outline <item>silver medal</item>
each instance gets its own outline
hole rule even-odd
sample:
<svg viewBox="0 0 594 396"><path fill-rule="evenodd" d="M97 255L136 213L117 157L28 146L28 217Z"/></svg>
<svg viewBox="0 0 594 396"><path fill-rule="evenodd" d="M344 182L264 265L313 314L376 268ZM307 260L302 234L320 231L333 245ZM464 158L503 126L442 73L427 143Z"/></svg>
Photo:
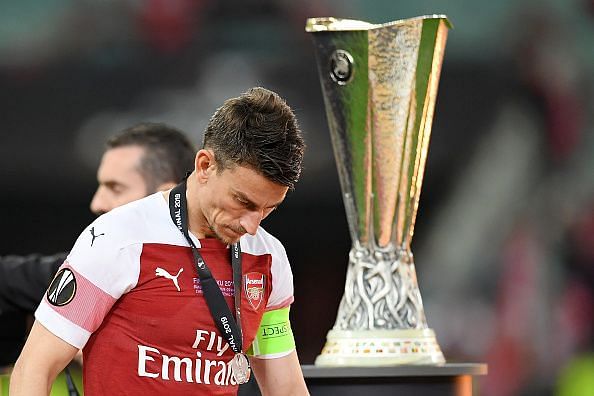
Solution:
<svg viewBox="0 0 594 396"><path fill-rule="evenodd" d="M235 379L238 384L242 384L247 383L250 377L250 368L248 359L246 355L242 353L236 353L232 360L230 362L230 366L232 370L232 373Z"/></svg>

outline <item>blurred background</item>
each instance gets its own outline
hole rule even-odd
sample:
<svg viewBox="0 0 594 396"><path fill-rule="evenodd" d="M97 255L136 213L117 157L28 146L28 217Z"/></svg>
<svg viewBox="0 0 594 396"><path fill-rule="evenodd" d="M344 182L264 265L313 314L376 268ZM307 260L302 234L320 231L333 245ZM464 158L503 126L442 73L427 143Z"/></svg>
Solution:
<svg viewBox="0 0 594 396"><path fill-rule="evenodd" d="M594 367L594 34L594 0L409 1L331 0L283 1L143 0L113 1L24 0L0 4L0 225L0 255L67 252L80 232L94 218L88 207L96 186L95 173L107 136L141 121L165 122L182 129L199 145L210 114L226 99L258 84L277 91L294 108L308 143L303 179L276 214L265 221L264 226L283 241L293 265L296 301L292 309L293 327L302 363L311 365L324 344L327 331L332 327L343 291L350 240L325 115L311 39L304 31L307 16L335 16L380 23L427 14L447 14L454 26L448 38L413 246L418 276L429 326L434 329L447 360L454 362L487 362L490 374L479 381L481 395L579 395L591 390ZM4 343L22 344L25 320L17 314L0 322L0 337Z"/></svg>

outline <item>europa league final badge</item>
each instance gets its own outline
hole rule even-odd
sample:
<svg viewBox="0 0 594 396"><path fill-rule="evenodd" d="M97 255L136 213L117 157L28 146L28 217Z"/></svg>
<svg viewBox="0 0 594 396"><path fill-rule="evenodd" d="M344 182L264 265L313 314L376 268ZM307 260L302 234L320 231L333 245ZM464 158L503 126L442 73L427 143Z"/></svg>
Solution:
<svg viewBox="0 0 594 396"><path fill-rule="evenodd" d="M247 383L250 377L250 369L249 362L247 356L243 353L236 353L232 360L230 362L230 367L232 368L232 372L235 379L238 384L242 384Z"/></svg>

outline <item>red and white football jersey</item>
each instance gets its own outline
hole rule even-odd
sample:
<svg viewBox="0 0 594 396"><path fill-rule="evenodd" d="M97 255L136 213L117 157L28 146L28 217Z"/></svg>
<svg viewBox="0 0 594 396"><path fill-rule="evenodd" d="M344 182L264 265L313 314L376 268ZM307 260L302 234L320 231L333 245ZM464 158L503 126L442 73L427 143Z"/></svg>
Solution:
<svg viewBox="0 0 594 396"><path fill-rule="evenodd" d="M216 326L205 301L189 245L170 218L168 204L161 192L117 208L95 220L79 237L36 312L36 319L54 334L75 347L84 349L84 387L86 395L139 394L201 394L226 395L236 393L236 385L228 364L234 354ZM293 302L293 280L286 253L280 242L260 227L255 236L247 235L241 238L243 280L241 311L244 350L251 346L265 311L288 306ZM215 239L199 240L191 236L218 283L230 309L234 312L234 290L229 247Z"/></svg>

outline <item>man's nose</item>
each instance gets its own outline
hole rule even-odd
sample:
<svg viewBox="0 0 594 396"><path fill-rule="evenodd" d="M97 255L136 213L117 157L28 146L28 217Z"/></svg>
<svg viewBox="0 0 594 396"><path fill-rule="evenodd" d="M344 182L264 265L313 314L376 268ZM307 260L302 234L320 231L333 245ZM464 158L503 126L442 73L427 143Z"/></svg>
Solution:
<svg viewBox="0 0 594 396"><path fill-rule="evenodd" d="M240 221L240 225L251 235L255 235L258 227L263 218L263 212L256 210L254 211L249 211L242 217Z"/></svg>
<svg viewBox="0 0 594 396"><path fill-rule="evenodd" d="M105 194L101 191L101 187L99 187L95 193L91 202L90 207L91 211L96 215L100 215L109 211L108 207L107 206L107 202L105 198Z"/></svg>

